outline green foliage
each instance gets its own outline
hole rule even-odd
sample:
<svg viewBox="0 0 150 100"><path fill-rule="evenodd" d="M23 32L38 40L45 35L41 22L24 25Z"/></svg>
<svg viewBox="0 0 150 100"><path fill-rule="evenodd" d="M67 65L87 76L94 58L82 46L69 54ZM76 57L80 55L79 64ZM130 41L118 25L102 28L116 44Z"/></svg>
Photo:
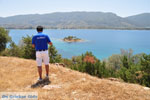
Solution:
<svg viewBox="0 0 150 100"><path fill-rule="evenodd" d="M107 62L106 65L106 66L111 68L115 70L119 70L121 67L122 62L121 61L121 55L117 54L119 55L114 55L110 56L106 62Z"/></svg>
<svg viewBox="0 0 150 100"><path fill-rule="evenodd" d="M126 67L122 67L119 71L119 73L118 73L120 78L127 82L133 83L137 83L138 81L136 74L140 69L139 66L136 66L135 65L131 66L128 70Z"/></svg>
<svg viewBox="0 0 150 100"><path fill-rule="evenodd" d="M35 50L32 46L32 37L28 36L26 37L24 37L22 38L23 44L20 45L22 46L18 46L13 42L10 43L9 48L5 49L1 54L1 55L6 56L12 56L24 58L29 59L35 59L36 58L35 55Z"/></svg>
<svg viewBox="0 0 150 100"><path fill-rule="evenodd" d="M146 86L150 87L150 55L148 55L144 54L141 60L142 69L141 67L142 75L143 77L141 79L141 84Z"/></svg>
<svg viewBox="0 0 150 100"><path fill-rule="evenodd" d="M129 52L128 50L123 50L122 48L122 51L120 55L112 55L106 62L98 60L91 52L86 52L86 53L81 55L81 56L74 57L72 58L72 62L73 64L71 66L72 69L77 70L81 72L85 72L91 75L96 76L101 78L102 77L113 77L120 78L127 82L134 83L138 83L142 85L144 85L150 87L150 55L142 54L132 55L133 52L130 48ZM92 57L94 58L95 62L93 63L86 60L85 59L87 56Z"/></svg>
<svg viewBox="0 0 150 100"><path fill-rule="evenodd" d="M123 67L127 68L128 70L129 66L130 68L127 56L123 56L122 63Z"/></svg>
<svg viewBox="0 0 150 100"><path fill-rule="evenodd" d="M11 42L11 39L8 34L8 31L5 29L0 27L0 51L1 53L4 49L5 51L6 45L10 40Z"/></svg>
<svg viewBox="0 0 150 100"><path fill-rule="evenodd" d="M23 37L22 41L23 39L23 47L22 45L23 53L23 58L30 59L35 59L36 58L35 53L35 48L32 47L32 37L31 37L27 35L27 37Z"/></svg>
<svg viewBox="0 0 150 100"><path fill-rule="evenodd" d="M23 52L22 48L18 47L14 42L11 42L9 48L5 49L1 54L3 56L9 56L22 57L23 56Z"/></svg>
<svg viewBox="0 0 150 100"><path fill-rule="evenodd" d="M141 66L140 65L140 64L136 62L139 61L139 56L137 55L133 55L133 51L132 49L126 50L121 49L121 59L120 57L121 61L121 67L119 71L117 72L117 76L124 80L124 81L133 83L137 83L138 81L138 79L137 72L140 71Z"/></svg>
<svg viewBox="0 0 150 100"><path fill-rule="evenodd" d="M49 50L50 62L51 63L58 63L62 61L61 55L57 53L57 52L56 48L52 45L51 45L48 50Z"/></svg>
<svg viewBox="0 0 150 100"><path fill-rule="evenodd" d="M150 55L148 55L144 54L142 60L141 58L142 71L145 71L146 73L150 73Z"/></svg>
<svg viewBox="0 0 150 100"><path fill-rule="evenodd" d="M71 68L77 70L81 72L85 72L91 75L93 75L99 77L107 77L109 76L108 72L110 71L106 68L106 63L104 62L102 62L95 57L92 53L93 52L86 52L86 53L81 55L81 56L74 57L72 58L73 66L72 64Z"/></svg>
<svg viewBox="0 0 150 100"><path fill-rule="evenodd" d="M70 66L70 68L73 64L73 62L69 59L64 58L63 60L62 58L62 61L67 67Z"/></svg>

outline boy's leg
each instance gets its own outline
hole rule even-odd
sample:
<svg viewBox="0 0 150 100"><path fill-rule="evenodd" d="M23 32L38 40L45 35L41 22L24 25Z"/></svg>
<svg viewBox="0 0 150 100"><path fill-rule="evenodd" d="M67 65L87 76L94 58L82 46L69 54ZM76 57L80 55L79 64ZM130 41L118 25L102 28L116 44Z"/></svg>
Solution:
<svg viewBox="0 0 150 100"><path fill-rule="evenodd" d="M46 76L50 75L49 74L49 65L45 65L46 72Z"/></svg>
<svg viewBox="0 0 150 100"><path fill-rule="evenodd" d="M42 78L42 59L41 52L36 52L36 60L38 69L39 79L40 81Z"/></svg>
<svg viewBox="0 0 150 100"><path fill-rule="evenodd" d="M39 78L42 79L42 66L38 66L38 68Z"/></svg>
<svg viewBox="0 0 150 100"><path fill-rule="evenodd" d="M43 52L43 60L45 65L46 73L46 77L48 77L49 73L49 58L48 51L49 50Z"/></svg>

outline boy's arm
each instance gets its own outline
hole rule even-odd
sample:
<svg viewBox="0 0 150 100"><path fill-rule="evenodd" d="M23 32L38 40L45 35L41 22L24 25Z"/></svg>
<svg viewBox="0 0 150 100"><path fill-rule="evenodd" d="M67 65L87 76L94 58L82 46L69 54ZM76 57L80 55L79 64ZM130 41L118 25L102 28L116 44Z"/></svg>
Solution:
<svg viewBox="0 0 150 100"><path fill-rule="evenodd" d="M47 35L47 40L49 45L52 45L52 43L49 37Z"/></svg>
<svg viewBox="0 0 150 100"><path fill-rule="evenodd" d="M35 48L35 46L36 45L32 44L32 47Z"/></svg>
<svg viewBox="0 0 150 100"><path fill-rule="evenodd" d="M33 36L32 41L32 47L35 48L35 38Z"/></svg>
<svg viewBox="0 0 150 100"><path fill-rule="evenodd" d="M47 43L50 45L52 45L52 42Z"/></svg>

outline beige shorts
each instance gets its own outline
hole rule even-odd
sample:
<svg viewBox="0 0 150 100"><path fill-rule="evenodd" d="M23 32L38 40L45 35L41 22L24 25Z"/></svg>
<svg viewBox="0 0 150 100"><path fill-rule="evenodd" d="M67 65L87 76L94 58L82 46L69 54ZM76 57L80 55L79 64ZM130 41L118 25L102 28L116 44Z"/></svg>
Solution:
<svg viewBox="0 0 150 100"><path fill-rule="evenodd" d="M42 60L44 64L47 65L49 64L49 59L48 50L44 51L36 51L36 58L37 66L42 66Z"/></svg>

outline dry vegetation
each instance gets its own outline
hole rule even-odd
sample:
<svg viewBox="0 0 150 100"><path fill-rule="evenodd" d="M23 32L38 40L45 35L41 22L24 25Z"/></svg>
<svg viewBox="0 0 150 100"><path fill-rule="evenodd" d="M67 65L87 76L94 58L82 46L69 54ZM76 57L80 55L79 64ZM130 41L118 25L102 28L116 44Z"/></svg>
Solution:
<svg viewBox="0 0 150 100"><path fill-rule="evenodd" d="M27 60L18 58L10 57L0 57L0 92L18 92L25 91L23 92L34 91L32 92L37 91L39 100L150 100L150 89L146 88L146 89L142 86L135 84L130 84L122 82L117 81L113 81L106 79L100 79L86 74L71 70L70 69L59 66L60 67L51 64L50 67L50 76L51 84L44 89L44 88L38 88L34 89L30 88L31 84L35 83L38 77L38 75L36 67L36 62L33 60ZM43 77L45 73L44 65L43 68Z"/></svg>

